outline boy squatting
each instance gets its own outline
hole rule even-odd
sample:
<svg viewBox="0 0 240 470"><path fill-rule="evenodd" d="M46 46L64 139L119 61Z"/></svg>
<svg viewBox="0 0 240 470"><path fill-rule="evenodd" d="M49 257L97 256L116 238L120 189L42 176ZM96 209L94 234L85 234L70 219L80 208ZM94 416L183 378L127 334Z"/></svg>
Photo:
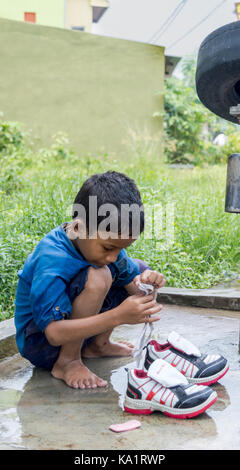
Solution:
<svg viewBox="0 0 240 470"><path fill-rule="evenodd" d="M137 287L138 281L151 284L158 289L165 284L163 275L150 269L145 262L129 258L125 250L137 239L133 237L133 225L129 211L127 223L129 229L128 236L124 238L124 233L112 233L107 225L104 233L97 229L104 216L97 215L95 236L89 231L89 204L90 196L97 197L97 210L102 204L111 203L117 208L117 220L121 219L120 210L122 204L142 206L140 193L134 181L125 175L114 171L109 171L105 173L93 175L84 182L75 199L73 208L80 204L86 211L86 220L73 214L73 221L61 224L41 239L34 250L27 258L23 267L18 273L18 282L15 301L16 342L21 355L29 360L33 365L49 370L55 378L64 380L70 387L82 389L107 386L107 382L94 374L84 364L82 359L87 358L110 356L130 356L134 345L124 341L112 342L110 338L113 329L122 324L137 324L158 321L160 316L150 317L161 310L162 306L156 303L152 295L144 295ZM140 214L140 234L144 229L144 210ZM85 228L86 237L79 236Z"/></svg>

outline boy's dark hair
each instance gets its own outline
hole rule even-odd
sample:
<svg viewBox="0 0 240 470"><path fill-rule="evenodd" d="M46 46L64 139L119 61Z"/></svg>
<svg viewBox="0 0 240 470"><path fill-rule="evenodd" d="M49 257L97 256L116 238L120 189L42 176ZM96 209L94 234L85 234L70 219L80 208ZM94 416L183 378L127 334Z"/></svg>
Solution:
<svg viewBox="0 0 240 470"><path fill-rule="evenodd" d="M141 198L140 193L133 179L130 178L124 174L114 171L109 171L99 174L94 174L85 181L79 191L74 201L73 210L73 219L79 216L78 210L76 210L79 204L85 208L86 218L86 227L89 234L89 228L89 196L97 196L96 200L97 210L97 220L96 225L98 230L99 224L107 217L98 214L99 207L104 204L112 204L117 208L118 228L118 234L121 234L123 226L128 225L128 233L130 237L134 234L135 215L138 211L138 224L139 236L144 229L144 210ZM123 204L130 206L135 207L135 214L130 209L127 215L127 220L121 220L121 208ZM106 231L110 231L110 224L106 227Z"/></svg>

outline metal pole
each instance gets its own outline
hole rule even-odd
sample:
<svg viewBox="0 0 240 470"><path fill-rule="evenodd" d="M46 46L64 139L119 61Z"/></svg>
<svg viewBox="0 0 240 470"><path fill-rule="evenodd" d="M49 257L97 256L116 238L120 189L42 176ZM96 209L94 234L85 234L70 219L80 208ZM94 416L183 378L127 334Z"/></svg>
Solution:
<svg viewBox="0 0 240 470"><path fill-rule="evenodd" d="M240 213L240 153L235 153L230 156L228 160L227 174L226 193L225 212L236 213Z"/></svg>

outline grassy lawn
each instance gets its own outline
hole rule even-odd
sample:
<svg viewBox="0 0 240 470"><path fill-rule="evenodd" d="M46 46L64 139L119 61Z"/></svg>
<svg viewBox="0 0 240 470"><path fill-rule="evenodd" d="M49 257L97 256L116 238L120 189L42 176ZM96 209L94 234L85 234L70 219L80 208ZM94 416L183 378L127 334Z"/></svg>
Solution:
<svg viewBox="0 0 240 470"><path fill-rule="evenodd" d="M163 229L161 237L166 246L161 246L156 236L151 239L144 239L144 233L128 250L129 255L143 259L150 264L152 268L164 273L168 286L192 288L206 288L217 284L223 277L223 272L238 271L240 259L240 218L235 214L228 214L224 212L226 175L226 166L219 166L179 170L160 165L155 158L145 154L135 153L117 161L115 156L103 154L93 156L72 154L67 151L52 149L36 153L26 150L19 156L14 155L8 158L7 169L0 188L0 319L12 318L14 311L14 300L17 281L17 270L21 268L27 256L46 233L64 221L70 220L70 208L76 194L84 180L92 174L112 169L123 172L134 178L140 189L145 206L161 203L163 210ZM165 228L166 207L170 201L174 208L174 238L172 244L165 244L168 238Z"/></svg>

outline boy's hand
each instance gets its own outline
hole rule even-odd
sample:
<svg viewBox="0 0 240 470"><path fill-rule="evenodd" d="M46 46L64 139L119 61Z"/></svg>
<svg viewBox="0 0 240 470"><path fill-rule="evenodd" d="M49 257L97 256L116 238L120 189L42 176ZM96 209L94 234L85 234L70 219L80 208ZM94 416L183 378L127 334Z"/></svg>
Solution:
<svg viewBox="0 0 240 470"><path fill-rule="evenodd" d="M148 295L137 295L131 295L128 297L117 307L118 313L119 324L128 324L151 323L160 320L160 315L152 318L147 316L159 313L163 306L157 303L152 294Z"/></svg>
<svg viewBox="0 0 240 470"><path fill-rule="evenodd" d="M154 286L153 287L158 289L159 288L163 287L166 283L163 274L160 273L156 271L154 271L147 269L142 273L137 276L133 279L133 283L137 286L138 286L139 282L146 284L150 284Z"/></svg>

